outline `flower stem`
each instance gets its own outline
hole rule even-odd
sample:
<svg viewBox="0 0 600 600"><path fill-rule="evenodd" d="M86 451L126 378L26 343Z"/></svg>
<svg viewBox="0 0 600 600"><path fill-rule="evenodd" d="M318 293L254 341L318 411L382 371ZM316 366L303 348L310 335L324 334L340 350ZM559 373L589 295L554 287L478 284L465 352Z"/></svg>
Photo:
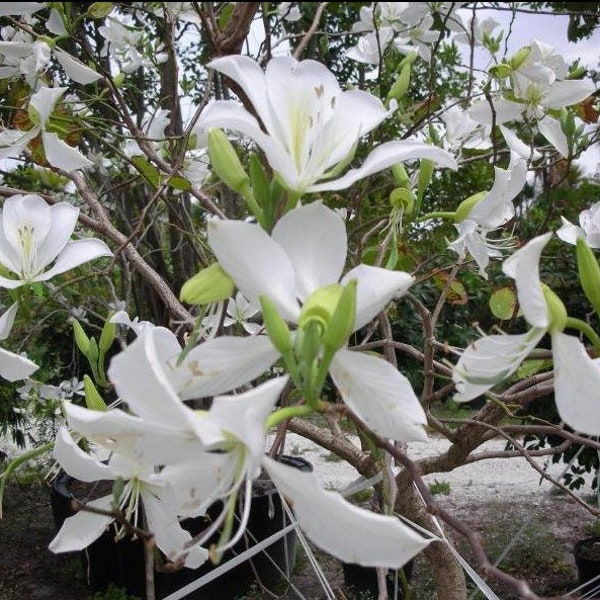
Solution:
<svg viewBox="0 0 600 600"><path fill-rule="evenodd" d="M566 328L575 329L583 333L590 341L594 347L594 351L598 354L600 354L600 338L591 326L587 323L579 319L572 317L567 317L566 324Z"/></svg>

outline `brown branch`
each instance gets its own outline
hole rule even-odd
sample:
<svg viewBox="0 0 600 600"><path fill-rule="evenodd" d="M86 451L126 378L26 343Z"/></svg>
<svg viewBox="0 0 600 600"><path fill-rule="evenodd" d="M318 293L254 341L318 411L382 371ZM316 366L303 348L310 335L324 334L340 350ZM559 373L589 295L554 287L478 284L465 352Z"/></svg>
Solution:
<svg viewBox="0 0 600 600"><path fill-rule="evenodd" d="M330 3L326 2L321 2L316 11L311 25L308 31L304 36L293 53L293 57L298 60L299 60L306 47L316 32L323 13L326 7Z"/></svg>

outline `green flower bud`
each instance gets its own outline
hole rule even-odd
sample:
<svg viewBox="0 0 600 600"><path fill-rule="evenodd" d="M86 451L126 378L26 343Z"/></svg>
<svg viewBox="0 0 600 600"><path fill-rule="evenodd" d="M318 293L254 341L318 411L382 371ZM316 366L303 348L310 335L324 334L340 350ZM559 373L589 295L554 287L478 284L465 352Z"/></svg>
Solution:
<svg viewBox="0 0 600 600"><path fill-rule="evenodd" d="M233 281L222 268L217 262L202 270L184 283L180 292L180 301L194 305L202 305L226 299L232 296L235 286Z"/></svg>
<svg viewBox="0 0 600 600"><path fill-rule="evenodd" d="M549 322L548 331L551 332L559 332L565 329L567 321L567 312L564 305L560 299L547 285L543 284L543 295L547 305Z"/></svg>
<svg viewBox="0 0 600 600"><path fill-rule="evenodd" d="M401 187L409 189L411 188L410 178L409 177L404 166L400 163L399 163L392 166L391 169L394 179L396 183L397 187Z"/></svg>
<svg viewBox="0 0 600 600"><path fill-rule="evenodd" d="M89 351L90 344L90 340L80 324L74 317L71 321L73 328L75 340L77 346L83 355L87 356Z"/></svg>
<svg viewBox="0 0 600 600"><path fill-rule="evenodd" d="M351 333L353 332L356 320L356 294L357 282L354 278L344 287L334 312L329 321L327 328L323 337L323 343L327 349L335 351L345 345Z"/></svg>
<svg viewBox="0 0 600 600"><path fill-rule="evenodd" d="M414 197L411 191L405 188L395 188L390 194L389 199L390 203L393 208L402 209L405 215L410 216L413 212L415 201Z"/></svg>
<svg viewBox="0 0 600 600"><path fill-rule="evenodd" d="M488 70L490 75L497 79L502 80L510 76L512 69L510 65L505 63L500 63L495 65Z"/></svg>
<svg viewBox="0 0 600 600"><path fill-rule="evenodd" d="M579 278L581 286L587 298L590 302L597 314L600 315L600 268L593 252L587 242L583 237L579 237L576 242L576 250Z"/></svg>
<svg viewBox="0 0 600 600"><path fill-rule="evenodd" d="M528 58L531 53L531 47L525 46L518 51L517 51L509 61L509 64L512 69L515 70L519 69L525 62Z"/></svg>
<svg viewBox="0 0 600 600"><path fill-rule="evenodd" d="M92 380L88 375L84 375L83 379L86 405L89 410L106 411L108 406L106 404L98 392Z"/></svg>
<svg viewBox="0 0 600 600"><path fill-rule="evenodd" d="M249 189L250 181L249 177L245 171L233 146L223 131L219 129L211 129L208 134L208 153L212 167L219 178L230 188L241 195L245 195Z"/></svg>
<svg viewBox="0 0 600 600"><path fill-rule="evenodd" d="M88 350L86 355L91 366L96 365L99 356L99 352L97 342L93 336L89 341Z"/></svg>
<svg viewBox="0 0 600 600"><path fill-rule="evenodd" d="M290 352L293 347L291 335L288 327L286 323L280 315L274 305L264 294L260 298L263 320L269 337L275 348L284 356Z"/></svg>
<svg viewBox="0 0 600 600"><path fill-rule="evenodd" d="M411 62L406 62L402 67L396 80L389 91L387 99L388 101L393 99L400 100L404 95L408 89L410 84L411 66Z"/></svg>
<svg viewBox="0 0 600 600"><path fill-rule="evenodd" d="M300 329L305 329L309 323L316 323L322 334L327 327L330 319L336 309L338 303L344 288L339 284L332 284L317 289L307 300L304 304L299 319L298 324Z"/></svg>
<svg viewBox="0 0 600 600"><path fill-rule="evenodd" d="M463 221L468 218L468 216L473 208L488 195L489 191L481 191L469 197L461 202L456 210L454 219L456 223Z"/></svg>
<svg viewBox="0 0 600 600"><path fill-rule="evenodd" d="M107 320L102 330L100 337L98 346L101 353L106 353L110 348L115 338L116 330L116 325L108 320Z"/></svg>

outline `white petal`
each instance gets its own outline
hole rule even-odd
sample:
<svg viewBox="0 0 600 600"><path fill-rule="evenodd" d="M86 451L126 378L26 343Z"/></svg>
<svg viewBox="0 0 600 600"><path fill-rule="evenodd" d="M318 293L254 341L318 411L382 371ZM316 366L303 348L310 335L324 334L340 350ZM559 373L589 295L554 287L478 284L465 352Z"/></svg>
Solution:
<svg viewBox="0 0 600 600"><path fill-rule="evenodd" d="M526 144L521 140L518 137L512 130L504 126L500 125L499 128L511 152L516 154L522 158L528 160L537 160L541 158L541 154L531 146Z"/></svg>
<svg viewBox="0 0 600 600"><path fill-rule="evenodd" d="M108 372L118 394L138 416L171 427L178 427L201 436L202 432L197 415L181 401L171 383L169 377L176 364L181 349L174 335L166 329L158 327L147 329L123 351L112 359Z"/></svg>
<svg viewBox="0 0 600 600"><path fill-rule="evenodd" d="M50 217L49 229L47 233L37 246L37 260L40 268L44 268L52 262L64 248L68 243L75 228L79 214L79 209L66 202L61 202L50 207L49 213ZM40 198L42 202L46 203Z"/></svg>
<svg viewBox="0 0 600 600"><path fill-rule="evenodd" d="M92 69L88 67L65 51L55 47L54 53L58 61L63 68L66 74L71 80L84 85L92 83L103 77Z"/></svg>
<svg viewBox="0 0 600 600"><path fill-rule="evenodd" d="M18 302L16 302L0 316L0 340L3 340L7 338L12 328L16 315L18 311Z"/></svg>
<svg viewBox="0 0 600 600"><path fill-rule="evenodd" d="M563 217L561 215L562 225L556 232L558 237L562 240L570 244L575 245L579 237L583 237L585 240L586 236L584 230L580 227L571 223Z"/></svg>
<svg viewBox="0 0 600 600"><path fill-rule="evenodd" d="M577 432L595 436L600 435L600 365L589 357L583 345L576 337L557 332L552 335L552 348L554 363L555 402L560 416L563 421Z"/></svg>
<svg viewBox="0 0 600 600"><path fill-rule="evenodd" d="M296 282L300 298L304 300L318 288L338 282L345 264L347 249L347 236L344 222L337 214L317 201L291 210L278 221L273 230L272 237L286 253L290 259L296 275Z"/></svg>
<svg viewBox="0 0 600 600"><path fill-rule="evenodd" d="M342 279L341 283L345 285L353 279L357 279L357 295L356 318L354 330L359 329L371 321L395 297L399 297L407 291L414 281L414 277L402 271L394 271L362 264L350 270Z"/></svg>
<svg viewBox="0 0 600 600"><path fill-rule="evenodd" d="M561 81L555 81L550 87L549 91L544 96L540 103L547 108L556 109L560 109L566 106L570 106L581 102L594 93L594 88L590 81L579 80L565 80Z"/></svg>
<svg viewBox="0 0 600 600"><path fill-rule="evenodd" d="M259 296L265 293L275 305L284 319L293 321L297 320L299 313L296 290L296 278L293 266L285 251L258 225L234 220L222 220L214 218L208 222L208 238L209 244L222 268L228 273L242 293L252 302L258 303Z"/></svg>
<svg viewBox="0 0 600 600"><path fill-rule="evenodd" d="M569 156L569 147L567 138L562 129L560 121L551 117L546 116L538 122L538 130L546 139L563 157L568 158Z"/></svg>
<svg viewBox="0 0 600 600"><path fill-rule="evenodd" d="M280 492L288 499L301 528L314 543L325 551L345 562L354 563L369 567L400 568L429 544L431 540L425 539L408 526L395 517L378 514L360 508L346 501L338 493L322 490L314 474L307 472L303 472L265 457L264 465Z"/></svg>
<svg viewBox="0 0 600 600"><path fill-rule="evenodd" d="M70 146L59 138L57 134L43 131L42 137L46 158L49 164L64 171L69 172L91 166L95 163L86 158L75 148Z"/></svg>
<svg viewBox="0 0 600 600"><path fill-rule="evenodd" d="M94 513L89 511L82 510L65 520L61 528L53 540L49 543L49 549L53 552L57 553L78 551L84 549L101 536L109 524L113 521L113 517ZM92 508L107 511L111 511L113 496L109 495L87 503Z"/></svg>
<svg viewBox="0 0 600 600"><path fill-rule="evenodd" d="M31 14L47 7L45 3L29 2L11 2L0 4L0 16L13 15L20 15Z"/></svg>
<svg viewBox="0 0 600 600"><path fill-rule="evenodd" d="M433 145L418 142L400 141L392 141L377 146L367 157L361 167L348 171L343 177L307 187L308 192L332 191L346 189L359 180L390 167L398 163L415 159L429 159L442 166L456 170L457 163L451 154Z"/></svg>
<svg viewBox="0 0 600 600"><path fill-rule="evenodd" d="M46 281L55 276L63 273L90 261L103 257L109 257L113 256L112 252L104 242L98 239L92 238L70 241L58 257L55 263L49 270L34 278L34 281Z"/></svg>
<svg viewBox="0 0 600 600"><path fill-rule="evenodd" d="M266 419L273 410L282 391L288 381L288 377L279 377L268 381L246 392L231 396L218 396L214 398L207 417L213 424L230 433L243 443L249 450L255 462L254 466L258 467L264 451L266 431Z"/></svg>
<svg viewBox="0 0 600 600"><path fill-rule="evenodd" d="M199 345L190 352L178 367L169 372L170 381L183 400L212 396L232 390L251 381L264 373L277 359L279 355L266 335L251 337L241 337L223 336L211 339Z"/></svg>
<svg viewBox="0 0 600 600"><path fill-rule="evenodd" d="M258 63L249 57L240 55L230 55L215 59L208 63L207 66L214 69L227 76L238 83L248 98L267 129L267 131L271 131L270 111L268 107L267 92L264 72Z"/></svg>
<svg viewBox="0 0 600 600"><path fill-rule="evenodd" d="M61 466L66 473L80 481L91 482L98 480L114 480L117 474L108 466L96 458L85 452L76 444L66 428L62 427L58 430L53 451L53 457ZM80 407L76 407L81 410L85 410Z"/></svg>
<svg viewBox="0 0 600 600"><path fill-rule="evenodd" d="M50 15L45 24L46 28L49 32L54 34L58 36L68 36L68 32L65 26L61 16L59 12L55 8L51 8Z"/></svg>
<svg viewBox="0 0 600 600"><path fill-rule="evenodd" d="M346 405L377 434L399 441L420 441L428 439L423 426L427 423L426 416L408 380L392 365L381 357L364 353L341 349L336 353L330 367L330 374Z"/></svg>
<svg viewBox="0 0 600 600"><path fill-rule="evenodd" d="M470 344L462 354L453 372L453 379L457 391L454 397L455 402L466 402L472 400L481 395L514 373L523 361L537 345L545 333L545 329L533 329L526 333L518 335L493 335L483 337Z"/></svg>
<svg viewBox="0 0 600 600"><path fill-rule="evenodd" d="M548 324L548 311L541 284L539 273L539 262L542 251L552 237L552 231L534 238L503 262L503 273L515 280L519 302L524 316L528 323L534 327L546 328Z"/></svg>
<svg viewBox="0 0 600 600"><path fill-rule="evenodd" d="M141 494L148 523L148 530L155 535L156 544L169 560L174 562L183 555L185 555L185 566L189 568L197 568L208 560L208 550L195 544L190 548L185 548L186 544L192 540L191 534L182 528L172 507L166 505L163 499L153 494L151 490L143 489Z"/></svg>
<svg viewBox="0 0 600 600"><path fill-rule="evenodd" d="M148 465L177 464L183 456L192 456L204 448L203 441L185 428L169 426L168 419L152 421L134 416L117 409L102 411L91 410L69 403L64 403L64 410L70 428L109 451L115 451L133 462ZM213 443L215 434L212 428L198 415L199 426L207 431L206 441Z"/></svg>
<svg viewBox="0 0 600 600"><path fill-rule="evenodd" d="M39 367L32 361L24 357L4 349L0 348L0 377L12 382L21 380L31 376Z"/></svg>
<svg viewBox="0 0 600 600"><path fill-rule="evenodd" d="M67 87L56 87L54 88L44 87L30 97L30 106L36 110L39 116L39 127L44 128L49 117L53 111L58 101L67 90Z"/></svg>

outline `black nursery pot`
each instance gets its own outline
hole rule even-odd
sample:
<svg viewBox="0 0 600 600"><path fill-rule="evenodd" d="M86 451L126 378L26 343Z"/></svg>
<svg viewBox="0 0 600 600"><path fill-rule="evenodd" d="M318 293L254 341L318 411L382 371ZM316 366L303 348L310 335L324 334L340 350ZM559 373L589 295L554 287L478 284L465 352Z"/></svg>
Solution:
<svg viewBox="0 0 600 600"><path fill-rule="evenodd" d="M579 594L588 598L600 598L600 579L596 579L587 585L583 585L600 575L600 537L595 536L580 540L575 544L573 552L578 574L579 584L583 586L579 592Z"/></svg>
<svg viewBox="0 0 600 600"><path fill-rule="evenodd" d="M125 538L115 543L112 528L107 530L81 553L83 571L91 591L105 591L111 584L141 598L145 598L144 554L142 541ZM267 587L274 585L292 573L295 561L296 547L296 534L293 530L252 557L186 596L192 600L231 600L244 594L257 578ZM258 480L253 489L252 502L246 534L235 546L223 555L221 564L288 526L290 521L282 505L280 496L270 481ZM208 562L194 570L185 568L172 572L155 571L155 585L157 598L163 598L212 571L216 566ZM61 527L64 519L74 514L72 503L73 495L70 488L73 479L63 474L55 482L51 492L51 502L56 529ZM194 536L207 527L207 517L182 520L182 526ZM302 471L312 471L312 465L301 457L283 456L279 460ZM209 519L216 518L223 504L219 502L210 507L207 514ZM217 533L206 545L217 542Z"/></svg>
<svg viewBox="0 0 600 600"><path fill-rule="evenodd" d="M352 563L342 563L345 587L354 594L367 593L375 599L378 594L378 589L377 572L375 568L369 567L365 567ZM394 570L389 569L386 575L386 580L388 596L394 598L397 577L398 598L403 598L401 575ZM412 576L413 566L413 561L411 560L401 568L408 582Z"/></svg>

